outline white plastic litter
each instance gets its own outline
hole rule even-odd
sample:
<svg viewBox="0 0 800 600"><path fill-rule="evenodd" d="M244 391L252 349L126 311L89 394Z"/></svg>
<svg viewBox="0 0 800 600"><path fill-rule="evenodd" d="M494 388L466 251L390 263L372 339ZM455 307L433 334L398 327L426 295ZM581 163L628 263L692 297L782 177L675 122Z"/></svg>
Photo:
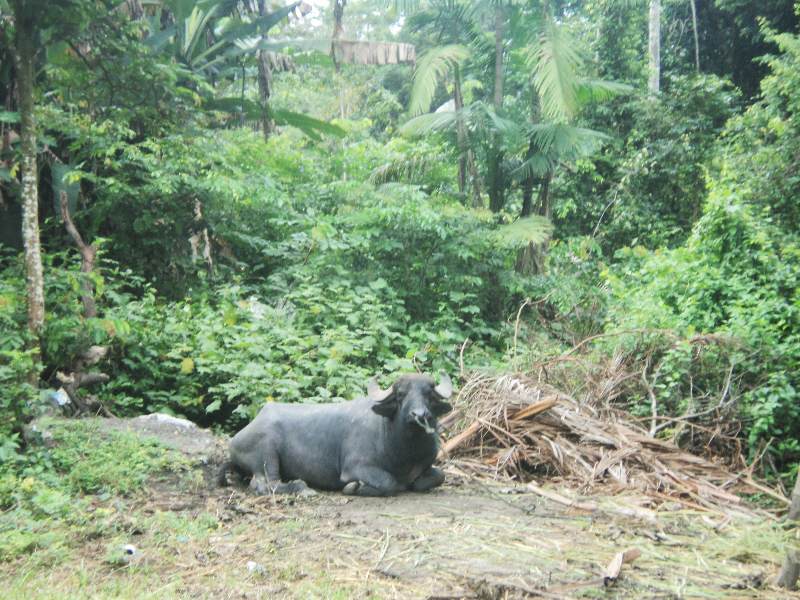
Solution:
<svg viewBox="0 0 800 600"><path fill-rule="evenodd" d="M57 392L50 394L50 397L57 402L59 406L63 406L70 403L70 398L62 386Z"/></svg>
<svg viewBox="0 0 800 600"><path fill-rule="evenodd" d="M266 571L263 566L253 561L249 561L246 565L247 570L251 573L262 574Z"/></svg>
<svg viewBox="0 0 800 600"><path fill-rule="evenodd" d="M196 425L192 422L188 420L161 413L152 413L154 414L140 416L138 419L143 420L154 420L185 428L192 429L196 428Z"/></svg>

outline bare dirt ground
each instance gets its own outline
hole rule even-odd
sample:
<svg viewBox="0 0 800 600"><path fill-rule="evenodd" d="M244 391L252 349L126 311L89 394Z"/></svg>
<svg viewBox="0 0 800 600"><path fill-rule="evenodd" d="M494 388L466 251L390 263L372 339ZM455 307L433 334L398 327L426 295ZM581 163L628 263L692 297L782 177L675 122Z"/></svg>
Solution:
<svg viewBox="0 0 800 600"><path fill-rule="evenodd" d="M796 598L800 595L768 587L768 580L780 566L788 533L775 522L722 521L685 509L660 514L656 521L643 520L616 513L614 497L602 502L602 509L590 513L556 504L524 490L475 480L449 467L447 484L428 494L404 494L390 498L347 498L335 493L321 493L315 498L257 496L242 485L219 489L214 483L217 465L225 458L225 443L208 432L149 421L105 421L103 427L132 429L179 447L199 465L192 484L171 479L153 479L146 495L127 504L119 535L110 547L107 539L88 540L78 553L82 570L92 570L96 579L123 582L139 597L243 598L412 598L442 599L567 598L685 598L695 597ZM636 561L623 565L618 579L604 586L604 571L616 553L633 548L642 553ZM124 566L112 555L126 542L136 545L136 556ZM559 490L545 480L541 485Z"/></svg>

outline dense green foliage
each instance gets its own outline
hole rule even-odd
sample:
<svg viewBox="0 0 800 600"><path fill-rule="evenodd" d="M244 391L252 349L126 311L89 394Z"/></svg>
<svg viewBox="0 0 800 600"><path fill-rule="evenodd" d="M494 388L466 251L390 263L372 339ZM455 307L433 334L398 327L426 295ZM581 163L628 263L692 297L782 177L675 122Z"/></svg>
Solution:
<svg viewBox="0 0 800 600"><path fill-rule="evenodd" d="M232 431L254 415L266 401L306 402L339 401L360 394L374 373L467 368L519 368L601 333L613 334L593 348L612 357L617 346L650 358L661 376L653 390L665 414L691 414L725 404L754 447L773 436L785 467L798 456L797 316L800 54L795 20L771 12L758 28L747 15L761 10L753 1L698 2L702 30L698 74L687 6L665 3L661 94L653 99L646 94L646 12L637 3L595 0L578 5L532 1L502 4L502 103L495 101L495 9L483 3L443 2L407 3L405 27L380 3L363 2L354 31L415 43L419 54L440 59L434 75L415 88L410 65L340 65L318 51L296 52L295 67L273 75L268 103L259 92L258 34L326 36L309 24L273 20L260 32L250 3L221 3L198 29L188 1L148 8L140 23L99 3L65 3L61 21L43 21L37 103L40 198L47 318L40 363L35 360L26 326L25 272L16 236L3 237L0 287L0 415L0 464L14 459L25 445L24 428L92 345L109 346L109 357L92 367L111 379L88 390L121 416L161 410ZM19 148L14 88L6 37L0 76L3 133L0 210L10 218L19 211ZM93 273L83 274L55 201L67 192L77 230L100 250ZM619 399L620 405L646 417L650 398L644 390ZM522 302L545 298L531 319L524 313L514 364L516 315ZM89 281L99 316L84 318L82 284ZM615 334L628 330L660 330L644 344ZM723 13L739 24L733 50L718 42L734 29ZM532 271L521 248L538 250L543 263ZM409 104L442 109L410 119ZM552 218L553 233L539 222L519 220L532 214ZM264 114L281 126L264 140ZM270 49L309 47L270 39ZM251 44L236 43L233 31L247 31ZM774 53L751 67L748 58L767 51ZM38 370L41 392L27 379ZM761 75L762 97L752 87Z"/></svg>
<svg viewBox="0 0 800 600"><path fill-rule="evenodd" d="M637 267L614 274L621 301L616 320L622 327L667 328L683 332L711 332L728 336L742 345L736 355L726 358L738 375L743 374L739 386L730 393L742 395L741 407L752 442L777 437L780 444L796 452L800 423L797 399L800 348L798 310L798 278L800 271L797 220L798 179L797 175L798 135L797 123L800 47L798 37L785 34L768 38L778 43L784 54L769 59L772 73L763 83L764 98L727 124L716 156L717 175L711 180L703 214L686 246L670 251L649 254Z"/></svg>

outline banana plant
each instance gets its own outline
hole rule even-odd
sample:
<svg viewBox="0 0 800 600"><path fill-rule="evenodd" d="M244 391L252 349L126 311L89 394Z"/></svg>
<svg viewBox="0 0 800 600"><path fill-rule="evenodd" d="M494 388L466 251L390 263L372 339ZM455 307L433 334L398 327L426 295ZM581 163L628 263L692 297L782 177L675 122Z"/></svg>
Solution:
<svg viewBox="0 0 800 600"><path fill-rule="evenodd" d="M185 68L187 75L203 78L210 83L217 77L233 72L244 71L243 60L264 49L260 33L265 33L299 8L302 2L298 1L262 15L239 14L237 0L146 0L142 3L155 8L146 20L149 34L145 41L156 53L167 56ZM321 139L320 134L343 136L346 132L337 126L294 111L276 110L266 106L267 115L277 124L296 127L313 139ZM207 93L202 103L207 109L235 113L248 120L263 120L265 109L242 96L217 98ZM173 14L173 24L161 30L161 18L164 8Z"/></svg>
<svg viewBox="0 0 800 600"><path fill-rule="evenodd" d="M259 31L266 32L279 23L300 6L301 2L297 1L261 16L253 17L237 14L237 2L231 0L215 1L209 0L150 0L142 3L153 5L156 9L147 19L149 34L145 43L159 53L166 53L193 73L209 75L230 60L243 54L242 48L235 42L258 36ZM161 30L162 9L171 10L175 23ZM209 31L213 32L214 42L210 44L206 43Z"/></svg>

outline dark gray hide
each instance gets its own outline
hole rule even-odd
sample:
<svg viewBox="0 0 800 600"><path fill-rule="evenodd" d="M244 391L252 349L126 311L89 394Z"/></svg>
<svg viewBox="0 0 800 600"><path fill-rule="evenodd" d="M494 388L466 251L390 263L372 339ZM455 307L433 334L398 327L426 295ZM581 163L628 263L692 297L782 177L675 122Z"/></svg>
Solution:
<svg viewBox="0 0 800 600"><path fill-rule="evenodd" d="M425 491L444 483L444 473L432 465L437 455L436 432L437 418L451 411L451 405L443 401L452 394L452 383L446 374L438 386L431 377L419 374L407 374L399 377L389 389L381 390L374 377L368 388L368 397L342 403L313 405L268 403L255 419L229 442L231 461L222 466L218 479L219 485L227 485L226 472L232 468L244 476L252 476L251 485L259 493L302 493L304 482L315 489L340 490L349 495L384 496L406 490ZM283 485L281 481L302 480Z"/></svg>

